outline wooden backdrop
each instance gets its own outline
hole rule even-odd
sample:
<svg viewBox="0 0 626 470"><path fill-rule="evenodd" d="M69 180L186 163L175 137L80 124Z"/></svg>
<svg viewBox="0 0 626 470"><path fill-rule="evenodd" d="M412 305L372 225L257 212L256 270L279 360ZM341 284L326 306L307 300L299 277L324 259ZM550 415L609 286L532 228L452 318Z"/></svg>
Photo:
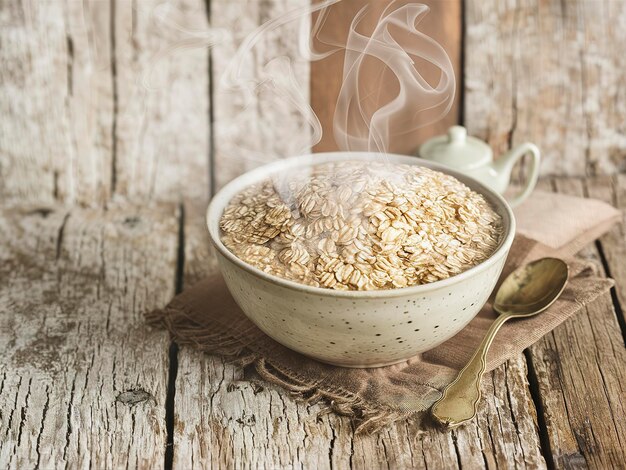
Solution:
<svg viewBox="0 0 626 470"><path fill-rule="evenodd" d="M411 154L418 143L433 135L443 133L448 126L458 122L464 124L470 133L488 141L494 149L496 157L520 142L531 141L539 145L543 154L542 174L577 175L603 174L626 171L626 92L626 56L621 48L626 36L626 2L589 0L555 1L524 0L520 2L505 0L424 0L432 9L423 24L423 30L445 47L457 70L457 103L448 116L441 121L418 131L405 142L391 142L391 151ZM340 56L312 63L312 102L327 130L332 130L332 112L338 91L342 61ZM386 0L348 0L331 7L334 13L329 25L338 39L344 37L346 26L356 11L369 2L373 11L382 11L390 2ZM327 132L315 150L332 150L336 148L331 132Z"/></svg>
<svg viewBox="0 0 626 470"><path fill-rule="evenodd" d="M13 0L2 2L0 24L0 133L0 196L7 198L49 199L101 205L115 196L137 199L178 200L181 196L206 197L213 190L259 161L238 157L233 148L262 148L277 155L285 154L293 138L308 138L298 134L302 119L275 101L259 101L243 109L236 95L215 92L218 80L239 43L253 27L289 9L308 4L303 0L239 1L213 0L209 9L203 0L156 1L100 0L94 2ZM498 153L527 139L538 144L544 153L543 173L577 175L626 171L626 60L621 47L626 37L626 2L579 0L567 2L530 0L523 1L435 0L424 27L445 46L458 70L458 102L445 120L420 131L415 142L443 131L450 123L463 122L471 133L487 140ZM328 130L337 93L342 59L337 55L312 65L295 61L295 75L306 97L310 83L311 103ZM294 23L263 39L246 65L248 73L255 74L272 56L298 57ZM366 1L346 0L336 5L326 27L341 37L349 19ZM207 47L209 25L226 31L226 39L211 52ZM315 149L326 150L335 147L330 131ZM411 153L413 142L395 144L394 150ZM371 2L374 11L381 11L387 0ZM239 127L219 126L237 116Z"/></svg>
<svg viewBox="0 0 626 470"><path fill-rule="evenodd" d="M232 159L233 148L262 148L283 153L303 124L284 107L261 101L245 108L241 126L223 125L242 113L242 102L215 93L218 79L249 29L290 8L307 5L309 0L180 0L169 2L146 0L6 0L0 3L0 232L0 296L5 314L0 332L0 411L0 434L12 437L0 450L0 460L16 467L71 462L84 467L125 464L154 468L164 461L186 469L208 457L217 466L244 460L261 445L266 463L289 464L295 456L308 466L360 464L365 469L392 459L435 467L446 464L506 466L503 456L512 456L519 465L543 466L524 356L516 359L489 376L487 398L477 422L454 433L417 435L405 422L389 429L384 436L354 438L349 420L333 415L317 417L317 408L283 399L282 391L244 379L244 370L217 358L171 344L166 333L146 329L141 313L165 303L174 293L214 269L201 214L213 190L258 161ZM449 122L460 120L475 134L488 140L499 151L529 138L545 151L544 173L580 174L624 171L626 107L624 57L626 2L582 0L467 0L463 6L452 0L432 5L454 17L433 17L433 34L440 34L459 68L460 101ZM587 458L598 430L618 450L624 424L611 421L611 410L622 402L604 397L619 397L619 381L606 382L596 366L606 356L622 354L620 339L605 333L603 325L616 321L596 308L597 335L578 326L590 320L586 314L569 326L581 332L561 331L534 346L528 355L550 400L543 403L550 433L542 437L566 464ZM294 75L326 120L336 92L337 63L310 67L298 62ZM268 37L245 66L252 75L275 54L296 58L296 46L288 31ZM574 372L580 357L594 374L562 384L550 368L565 360ZM562 419L568 406L580 409L589 395L598 412L572 428ZM209 25L226 30L227 38L212 51L201 45L210 40ZM570 352L570 336L581 338L580 353ZM562 356L555 361L551 341L559 343ZM609 186L599 185L594 194L604 197ZM582 183L570 191L582 194ZM355 8L348 0L340 8Z"/></svg>

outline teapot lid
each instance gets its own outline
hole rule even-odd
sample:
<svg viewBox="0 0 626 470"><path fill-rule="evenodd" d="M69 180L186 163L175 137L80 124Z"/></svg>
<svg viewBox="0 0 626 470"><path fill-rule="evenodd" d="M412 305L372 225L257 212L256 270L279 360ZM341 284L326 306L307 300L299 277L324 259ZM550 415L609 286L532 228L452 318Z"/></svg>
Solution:
<svg viewBox="0 0 626 470"><path fill-rule="evenodd" d="M487 144L479 139L467 135L467 130L462 126L451 126L446 135L441 135L430 139L420 146L419 151L419 156L426 159L440 163L453 168L459 168L470 169L489 164L492 160L492 150Z"/></svg>

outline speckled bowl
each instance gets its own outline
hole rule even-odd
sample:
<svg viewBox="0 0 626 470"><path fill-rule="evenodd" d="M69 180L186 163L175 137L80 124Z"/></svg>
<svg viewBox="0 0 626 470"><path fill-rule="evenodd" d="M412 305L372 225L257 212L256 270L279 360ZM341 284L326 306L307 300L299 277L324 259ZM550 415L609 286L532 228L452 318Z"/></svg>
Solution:
<svg viewBox="0 0 626 470"><path fill-rule="evenodd" d="M353 152L339 152L304 156L282 160L253 170L231 181L214 196L207 213L207 222L212 242L216 248L219 265L229 290L243 311L258 327L275 340L294 350L323 362L346 367L377 367L397 363L430 349L451 338L472 320L486 302L497 281L512 243L515 231L515 221L511 209L502 197L474 179L427 161L413 157ZM219 221L225 207L232 197L248 186L276 174L317 163L351 160L378 161L383 158L393 163L420 165L453 175L472 189L482 194L502 217L505 231L498 248L486 261L456 276L428 284L390 290L368 291L339 291L303 285L268 274L242 261L230 252L220 241Z"/></svg>

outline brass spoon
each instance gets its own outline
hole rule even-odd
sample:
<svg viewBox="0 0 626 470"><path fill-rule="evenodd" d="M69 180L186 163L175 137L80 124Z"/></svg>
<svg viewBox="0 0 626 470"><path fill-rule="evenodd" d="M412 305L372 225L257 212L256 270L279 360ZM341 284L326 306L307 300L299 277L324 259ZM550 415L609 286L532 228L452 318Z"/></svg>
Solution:
<svg viewBox="0 0 626 470"><path fill-rule="evenodd" d="M457 377L444 391L442 396L433 406L431 411L434 418L440 423L448 427L455 427L471 419L476 415L478 403L480 399L480 381L485 370L487 352L501 326L510 318L526 318L537 314L548 308L559 296L567 283L568 275L568 265L561 260L553 258L543 258L520 267L508 276L498 290L493 307L499 314L498 318L494 321L480 345L468 363L459 373Z"/></svg>

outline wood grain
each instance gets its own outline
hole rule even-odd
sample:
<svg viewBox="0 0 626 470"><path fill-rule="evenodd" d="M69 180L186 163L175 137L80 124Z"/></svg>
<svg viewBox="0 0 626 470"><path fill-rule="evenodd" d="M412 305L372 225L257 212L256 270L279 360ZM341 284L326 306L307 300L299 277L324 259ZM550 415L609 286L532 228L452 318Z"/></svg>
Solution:
<svg viewBox="0 0 626 470"><path fill-rule="evenodd" d="M626 3L616 1L600 2L593 0L555 1L523 0L519 2L491 0L467 0L465 11L465 88L464 121L470 133L489 141L497 156L523 141L532 141L540 147L543 155L542 174L573 175L607 174L626 170L626 141L623 130L623 123L626 116L626 96L619 91L625 78L625 59L621 46L626 38Z"/></svg>
<svg viewBox="0 0 626 470"><path fill-rule="evenodd" d="M210 194L209 181L210 124L208 11L204 0L181 0L167 4L159 0L115 1L114 33L115 37L115 67L113 75L115 86L115 120L114 125L115 143L114 188L116 193L134 200L159 200L174 201L183 198L202 198Z"/></svg>
<svg viewBox="0 0 626 470"><path fill-rule="evenodd" d="M234 466L245 468L355 468L365 470L375 468L482 468L486 466L508 468L511 461L521 468L545 468L534 419L533 406L527 387L523 357L491 373L482 388L486 398L476 423L446 434L433 428L421 433L412 421L397 423L372 436L356 436L349 419L331 414L320 414L320 406L296 402L284 390L260 381L252 374L219 358L188 350L179 358L175 435L175 455L174 468L228 468Z"/></svg>
<svg viewBox="0 0 626 470"><path fill-rule="evenodd" d="M167 333L146 329L142 313L166 302L174 292L178 216L173 208L156 210L128 207L106 211L70 209L59 206L18 207L0 212L0 400L0 467L5 468L157 468L163 465L166 438L165 415L169 341Z"/></svg>
<svg viewBox="0 0 626 470"><path fill-rule="evenodd" d="M390 142L389 152L411 154L427 139L435 135L443 134L451 126L459 122L462 81L461 60L462 38L462 6L460 0L426 0L419 3L429 5L430 11L420 25L420 31L436 40L447 52L454 67L457 83L457 92L452 109L443 119L419 129L400 141ZM313 148L317 152L333 151L338 149L333 136L333 118L342 80L343 54L337 53L324 59L311 63L311 105L323 127L322 140ZM371 33L378 17L391 2L390 0L379 0L372 2L361 0L344 0L330 8L329 16L320 34L326 41L345 42L349 25L353 18L364 6L368 5L369 11L359 30L366 34ZM391 88L381 90L380 99L381 105L393 97ZM437 78L429 69L421 70L427 80L433 80ZM318 47L324 50L323 46L317 41ZM409 1L395 2L400 5Z"/></svg>
<svg viewBox="0 0 626 470"><path fill-rule="evenodd" d="M595 178L587 181L586 188L589 197L596 198L612 204L620 209L623 215L621 224L616 225L613 229L601 238L599 246L602 250L602 260L609 275L617 282L613 291L618 318L626 344L626 264L623 260L626 260L626 175L619 174L609 177Z"/></svg>
<svg viewBox="0 0 626 470"><path fill-rule="evenodd" d="M209 112L208 51L201 41L195 41L192 47L184 47L189 37L208 27L204 0L185 0L166 10L158 1L130 2L99 1L95 2L14 0L0 4L0 63L0 114L11 117L0 122L0 196L3 200L60 201L85 205L104 205L114 195L139 201L152 199L173 201L183 196L195 197L209 194Z"/></svg>
<svg viewBox="0 0 626 470"><path fill-rule="evenodd" d="M626 419L626 409L623 404L623 392L626 382L626 370L619 364L626 364L626 352L610 295L607 293L587 306L586 310L567 321L529 349L529 357L536 380L551 453L551 463L558 468L618 468L625 459L623 436ZM579 179L555 179L555 189L563 193L582 196L584 191L584 181ZM595 247L590 246L581 253L596 264L601 271L601 260Z"/></svg>
<svg viewBox="0 0 626 470"><path fill-rule="evenodd" d="M110 39L107 26L110 22L110 4L103 2L81 6L76 1L66 5L61 1L41 2L25 0L0 3L2 23L0 30L0 114L11 118L2 120L0 127L0 194L3 200L50 200L56 196L68 201L86 202L101 201L109 196L110 189L113 140L111 132L112 112L111 58ZM97 23L91 23L96 15L100 18ZM87 24L102 26L88 29Z"/></svg>
<svg viewBox="0 0 626 470"><path fill-rule="evenodd" d="M298 52L298 34L300 23L295 20L263 35L241 62L234 85L223 77L234 57L237 49L248 34L264 23L292 10L309 6L309 0L272 0L268 1L244 0L233 2L226 0L211 0L211 26L226 31L226 38L212 50L213 103L215 141L213 164L216 190L245 171L277 159L308 152L311 145L310 132L305 113L298 111L295 105L285 98L285 90L294 88L284 86L288 76L296 83L300 96L296 103L309 107L309 62L301 59Z"/></svg>

